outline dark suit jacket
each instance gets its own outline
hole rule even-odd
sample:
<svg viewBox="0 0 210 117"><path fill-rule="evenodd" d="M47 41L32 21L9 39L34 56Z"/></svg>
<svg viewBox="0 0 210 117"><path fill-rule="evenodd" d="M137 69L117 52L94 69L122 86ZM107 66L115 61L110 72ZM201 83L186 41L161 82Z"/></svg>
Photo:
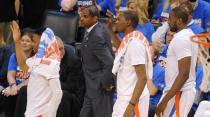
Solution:
<svg viewBox="0 0 210 117"><path fill-rule="evenodd" d="M84 97L85 88L84 75L83 75L81 59L76 55L76 51L74 47L70 45L65 45L65 54L61 61L60 68L60 75L61 89L64 90L68 91L70 93L75 94L77 98L78 98L82 101Z"/></svg>
<svg viewBox="0 0 210 117"><path fill-rule="evenodd" d="M82 106L85 92L85 87L84 76L82 70L82 66L81 59L76 55L76 51L74 47L70 45L65 45L65 54L61 61L60 68L60 76L61 88L63 92L63 96L57 112L57 117L78 117L80 111Z"/></svg>
<svg viewBox="0 0 210 117"><path fill-rule="evenodd" d="M86 90L86 94L89 98L93 98L97 97L104 91L103 88L111 84L113 84L113 75L111 72L113 65L113 61L114 59L112 49L111 41L111 37L107 29L107 27L100 23L98 23L89 33L87 37L83 39L83 41L81 45L81 54L83 66L84 76L85 74Z"/></svg>

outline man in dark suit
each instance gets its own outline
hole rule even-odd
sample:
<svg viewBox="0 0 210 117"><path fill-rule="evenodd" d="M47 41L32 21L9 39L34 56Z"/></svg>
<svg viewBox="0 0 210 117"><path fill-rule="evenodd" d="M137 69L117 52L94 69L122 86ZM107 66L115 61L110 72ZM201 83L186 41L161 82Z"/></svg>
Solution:
<svg viewBox="0 0 210 117"><path fill-rule="evenodd" d="M75 48L73 46L65 44L65 53L61 61L60 68L60 76L61 88L63 92L63 96L57 112L57 116L55 117L78 117L81 109L82 107L84 96L85 91L85 87L84 78L82 70L82 64L80 58L77 56Z"/></svg>
<svg viewBox="0 0 210 117"><path fill-rule="evenodd" d="M85 76L86 88L86 92L82 109L79 117L111 117L112 110L113 106L112 95L112 90L114 82L113 81L113 75L111 71L113 64L113 55L111 42L111 38L106 27L102 24L98 22L98 18L99 14L96 7L94 6L89 6L82 9L81 14L80 23L84 28L85 26L86 30L81 47L81 54L84 74Z"/></svg>

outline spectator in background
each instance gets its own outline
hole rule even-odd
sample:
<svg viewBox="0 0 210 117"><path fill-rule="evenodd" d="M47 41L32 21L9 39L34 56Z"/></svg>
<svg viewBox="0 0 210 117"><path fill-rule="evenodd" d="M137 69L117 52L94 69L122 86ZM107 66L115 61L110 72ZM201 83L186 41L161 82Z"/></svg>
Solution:
<svg viewBox="0 0 210 117"><path fill-rule="evenodd" d="M61 6L61 10L67 12L71 11L72 9L73 11L73 8L75 5L77 1L78 0L62 0L60 4Z"/></svg>
<svg viewBox="0 0 210 117"><path fill-rule="evenodd" d="M16 56L14 52L10 57L8 68L8 69L7 79L9 86L2 91L1 98L1 102L0 106L3 107L4 107L6 116L9 117L13 117L14 115L15 108L16 102L18 96L18 92L22 87L27 85L29 76L29 73L27 72L23 72L20 68L17 62ZM21 37L20 44L21 42L21 47L24 52L27 56L27 57L31 57L33 54L33 48L34 44L32 38L32 34L24 32L23 33ZM3 101L5 102L2 102Z"/></svg>
<svg viewBox="0 0 210 117"><path fill-rule="evenodd" d="M0 47L0 92L5 88L8 86L7 77L7 72L8 70L7 71L9 60L9 58L12 52L11 51L9 47L8 46L1 43L2 41L0 38L0 44L1 42Z"/></svg>
<svg viewBox="0 0 210 117"><path fill-rule="evenodd" d="M129 8L127 9L134 12L138 12L137 13L139 19L139 23L137 27L136 28L137 31L142 32L147 39L150 43L152 42L151 37L154 31L154 27L151 23L148 18L149 18L148 9L148 2L150 1L146 0L129 0L127 7ZM119 33L120 38L122 39L124 36L124 34L123 33Z"/></svg>
<svg viewBox="0 0 210 117"><path fill-rule="evenodd" d="M163 92L163 90L165 87L165 65L160 62L162 61L159 61L159 54L161 49L161 45L157 40L155 43L154 41L150 47L150 50L152 55L153 65L153 77L152 79L148 79L147 84L150 94L150 100L149 113L149 117L154 117L155 113L155 111L157 104L158 104Z"/></svg>
<svg viewBox="0 0 210 117"><path fill-rule="evenodd" d="M146 0L129 0L127 7L128 7L128 10L132 11L137 12L139 20L139 23L137 27L136 28L137 31L142 32L150 43L152 42L151 37L155 30L154 31L154 27L149 20L148 7L148 2L150 1Z"/></svg>
<svg viewBox="0 0 210 117"><path fill-rule="evenodd" d="M203 0L205 1L209 3L210 3L210 0Z"/></svg>
<svg viewBox="0 0 210 117"><path fill-rule="evenodd" d="M112 12L112 14L116 16L117 12L116 14L115 4L115 0L101 0L101 2L97 3L97 6L98 10L102 12L102 16L106 16L105 15L107 11L108 10Z"/></svg>
<svg viewBox="0 0 210 117"><path fill-rule="evenodd" d="M164 5L167 1L168 0L156 0L157 2L157 7L155 9L154 13L153 13L151 22L154 24L158 24L162 22L163 20L161 15L162 11L163 13ZM167 7L166 12L169 12L170 10L170 8L168 8Z"/></svg>
<svg viewBox="0 0 210 117"><path fill-rule="evenodd" d="M128 0L116 0L115 6L118 10L123 11L127 9L126 7L128 2Z"/></svg>
<svg viewBox="0 0 210 117"><path fill-rule="evenodd" d="M0 3L0 40L4 41L5 42L7 43L5 44L10 44L12 42L11 37L11 31L9 27L12 20L17 20L17 16L19 12L19 0L1 0Z"/></svg>
<svg viewBox="0 0 210 117"><path fill-rule="evenodd" d="M210 3L208 3L202 0L189 0L189 1L191 4L194 10L193 11L193 18L196 24L197 24L202 27L205 31L206 32L210 32Z"/></svg>

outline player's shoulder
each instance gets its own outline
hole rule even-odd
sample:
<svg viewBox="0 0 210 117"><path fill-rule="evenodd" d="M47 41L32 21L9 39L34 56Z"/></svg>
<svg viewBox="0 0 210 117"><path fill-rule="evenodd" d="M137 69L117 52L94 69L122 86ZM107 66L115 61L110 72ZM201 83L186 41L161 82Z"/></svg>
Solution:
<svg viewBox="0 0 210 117"><path fill-rule="evenodd" d="M187 28L188 29L183 29L183 30L175 34L173 39L172 39L171 43L175 44L179 44L184 42L185 44L186 41L190 41L190 37L194 35L195 35L191 29Z"/></svg>
<svg viewBox="0 0 210 117"><path fill-rule="evenodd" d="M185 28L187 29L184 29L180 31L176 34L175 35L174 37L177 38L182 37L186 37L194 35L193 31L189 28Z"/></svg>

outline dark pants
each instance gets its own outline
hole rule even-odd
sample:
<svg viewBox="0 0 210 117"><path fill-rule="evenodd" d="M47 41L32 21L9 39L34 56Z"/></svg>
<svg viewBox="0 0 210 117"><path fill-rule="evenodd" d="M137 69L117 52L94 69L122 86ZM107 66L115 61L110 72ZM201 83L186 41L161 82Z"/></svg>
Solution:
<svg viewBox="0 0 210 117"><path fill-rule="evenodd" d="M111 117L112 112L113 108L113 104L112 93L110 92L104 92L104 93L96 98L90 98L87 96L85 96L83 106L81 111L79 117Z"/></svg>
<svg viewBox="0 0 210 117"><path fill-rule="evenodd" d="M67 91L63 91L63 94L62 99L57 112L57 117L78 117L82 106L82 103L75 94L70 93Z"/></svg>
<svg viewBox="0 0 210 117"><path fill-rule="evenodd" d="M150 104L149 109L148 117L154 117L156 109L157 106L153 105L151 105Z"/></svg>
<svg viewBox="0 0 210 117"><path fill-rule="evenodd" d="M8 117L13 117L15 109L17 96L9 96L7 97L1 94L3 93L1 91L0 94L1 92L0 97L0 110L3 112L5 112L5 116Z"/></svg>

